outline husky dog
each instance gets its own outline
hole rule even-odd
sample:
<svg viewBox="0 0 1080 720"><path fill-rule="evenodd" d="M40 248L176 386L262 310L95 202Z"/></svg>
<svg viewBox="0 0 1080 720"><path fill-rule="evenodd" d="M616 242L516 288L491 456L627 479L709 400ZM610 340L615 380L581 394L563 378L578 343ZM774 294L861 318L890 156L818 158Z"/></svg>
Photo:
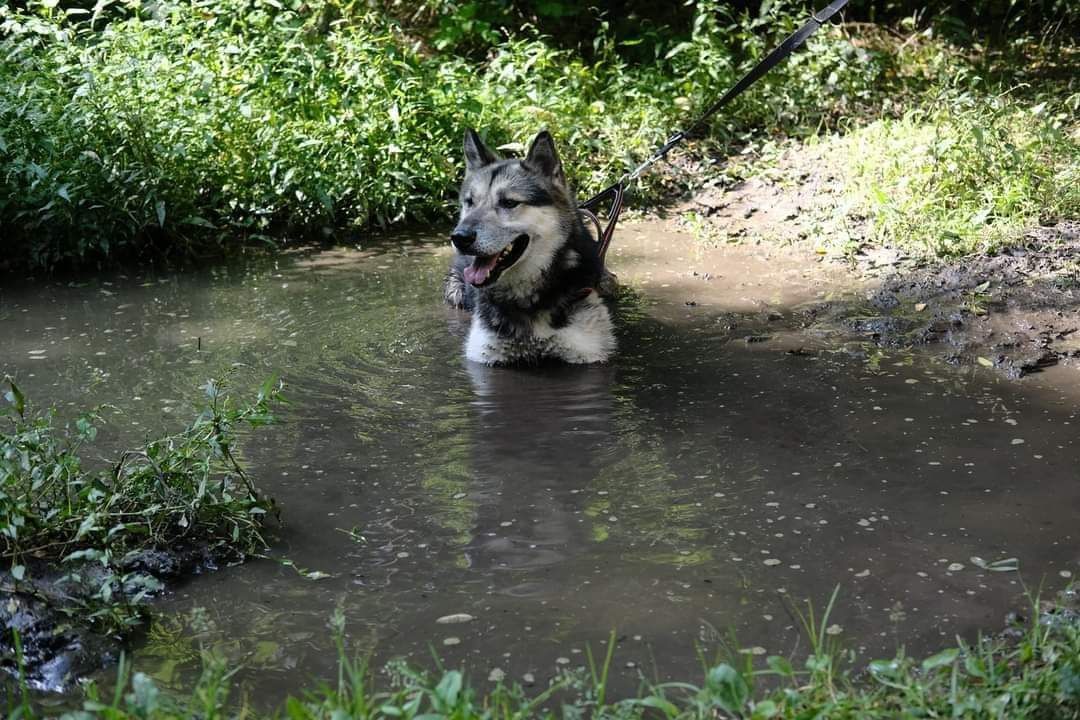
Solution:
<svg viewBox="0 0 1080 720"><path fill-rule="evenodd" d="M584 225L574 196L568 185L550 133L543 131L536 137L524 159L500 160L482 141L474 130L467 130L464 141L466 173L460 192L460 219L450 238L456 252L443 291L447 303L474 312L465 351L468 359L491 365L533 363L550 358L578 364L605 362L616 348L609 309L597 289L606 278L596 242Z"/></svg>

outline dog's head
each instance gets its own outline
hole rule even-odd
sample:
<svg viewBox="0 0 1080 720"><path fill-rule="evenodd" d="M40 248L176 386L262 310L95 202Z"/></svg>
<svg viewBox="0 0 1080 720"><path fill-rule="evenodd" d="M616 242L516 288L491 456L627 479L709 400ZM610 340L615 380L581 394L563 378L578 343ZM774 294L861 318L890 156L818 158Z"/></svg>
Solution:
<svg viewBox="0 0 1080 720"><path fill-rule="evenodd" d="M494 152L487 148L474 130L467 130L464 142L466 175L460 191L460 216L450 240L459 253L473 257L473 262L462 272L465 281L477 287L490 287L500 282L509 287L530 285L550 264L558 247L565 241L572 221L576 216L575 205L551 136L546 130L536 137L524 159L500 160Z"/></svg>

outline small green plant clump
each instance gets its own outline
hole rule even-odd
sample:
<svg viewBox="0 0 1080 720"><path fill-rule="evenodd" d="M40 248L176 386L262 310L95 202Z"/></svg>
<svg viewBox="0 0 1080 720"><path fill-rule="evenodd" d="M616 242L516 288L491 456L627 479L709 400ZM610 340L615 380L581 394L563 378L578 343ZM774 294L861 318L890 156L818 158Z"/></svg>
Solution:
<svg viewBox="0 0 1080 720"><path fill-rule="evenodd" d="M204 386L208 404L188 427L176 434L151 440L138 449L125 451L108 467L88 468L82 458L86 444L94 440L103 416L98 412L85 413L69 425L58 426L55 411L34 413L17 385L9 378L0 430L0 558L6 567L0 573L4 593L27 596L68 617L72 624L91 627L103 634L125 632L141 619L148 596L161 589L160 575L183 565L185 555L232 560L263 550L262 522L268 513L277 512L272 500L258 493L236 456L237 431L243 426L256 427L272 422L270 406L279 395L279 385L268 381L251 404L238 405L212 380Z"/></svg>
<svg viewBox="0 0 1080 720"><path fill-rule="evenodd" d="M864 671L853 676L850 661L827 633L827 614L817 623L808 615L804 625L812 650L804 660L770 655L763 664L746 655L739 661L708 666L701 684L682 682L655 684L643 679L639 692L631 698L612 698L608 684L614 656L615 634L609 638L607 655L599 659L588 652L586 667L559 674L546 689L531 695L518 685L500 683L492 690L479 690L458 669L429 674L396 661L377 674L363 661L349 660L342 640L344 621L339 615L334 621L339 657L337 681L287 699L271 717L299 720L447 718L457 720L501 720L597 718L691 720L744 718L752 720L822 718L852 720L891 720L895 718L1008 718L1012 720L1075 720L1080 717L1080 618L1059 606L1022 630L1020 638L1009 642L984 637L972 644L961 642L919 662L901 653L894 659L871 662ZM237 698L230 685L230 670L211 654L204 654L204 673L192 692L179 697L158 688L153 680L122 662L115 690L106 697L91 685L81 710L64 716L73 720L110 719L171 720L185 718L263 717ZM39 718L25 694L9 711L8 720Z"/></svg>

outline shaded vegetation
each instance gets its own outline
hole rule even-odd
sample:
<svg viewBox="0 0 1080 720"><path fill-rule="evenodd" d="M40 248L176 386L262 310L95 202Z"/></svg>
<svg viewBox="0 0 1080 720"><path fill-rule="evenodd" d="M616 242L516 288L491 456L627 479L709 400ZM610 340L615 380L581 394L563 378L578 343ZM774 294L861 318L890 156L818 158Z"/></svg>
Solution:
<svg viewBox="0 0 1080 720"><path fill-rule="evenodd" d="M861 672L854 672L850 657L827 631L832 602L819 619L809 604L804 612L796 608L811 649L805 658L770 656L760 662L747 655L707 667L701 685L679 682L656 684L643 679L637 696L621 699L611 697L607 679L616 653L613 633L602 657L589 652L584 667L559 673L544 690L531 695L519 685L499 682L493 691L481 690L457 669L432 674L394 662L377 676L364 661L348 659L344 644L344 619L339 613L331 622L337 637L339 664L337 680L287 701L271 716L302 720L321 718L584 718L785 718L998 717L1080 719L1080 619L1062 604L1040 614L1037 605L1029 626L1012 628L1013 640L982 638L970 644L963 641L921 661L899 654L894 659L874 661ZM115 691L106 695L91 685L80 710L63 717L84 719L261 717L261 713L249 709L230 686L230 672L220 659L204 653L204 673L189 696L177 697L159 689L152 679L122 663ZM39 717L27 696L12 699L8 720Z"/></svg>
<svg viewBox="0 0 1080 720"><path fill-rule="evenodd" d="M805 18L801 3L769 2L746 9L710 0L668 10L634 7L586 21L579 4L431 1L408 7L393 2L340 6L333 2L209 0L64 6L34 0L21 9L0 7L0 228L9 241L1 262L11 268L48 268L134 257L149 260L217 254L236 246L349 236L371 225L446 218L461 170L458 149L462 127L481 127L494 144L522 143L543 126L552 129L565 150L572 179L583 192L602 186L629 168ZM924 23L954 18L938 9L921 14L895 32L865 23L828 28L747 94L688 152L703 159L728 154L750 135L768 133L803 135L879 117L924 115L939 107L942 90L962 78L968 101L943 110L967 113L958 127L944 127L959 139L954 155L972 145L963 135L995 113L993 94L1015 79L1026 44L1008 45L992 70L989 55L948 44ZM1001 211L1012 221L1043 200L1048 179L1037 172L1034 182L1003 181L1023 197L991 201L993 219ZM639 197L651 203L694 180L677 174L647 176ZM906 221L884 223L883 236L933 220L905 207ZM545 34L566 25L589 31L579 42L560 42ZM1073 13L1047 0L1047 25L1067 26ZM1046 145L1046 133L1038 128L1032 153L1040 158L1061 145ZM1058 117L1076 104L1058 101L1042 118ZM908 9L893 3L883 15L895 19ZM1075 203L1063 202L1060 211L1075 214ZM943 184L934 193L951 194L955 185ZM1047 169L1026 163L1021 174ZM1058 161L1076 166L1075 153Z"/></svg>
<svg viewBox="0 0 1080 720"><path fill-rule="evenodd" d="M462 127L483 127L496 144L525 140L541 126L551 127L571 155L575 181L582 187L596 186L622 171L669 132L674 120L730 82L778 35L793 28L795 17L778 9L763 20L725 21L714 3L703 3L691 37L667 50L659 63L630 72L603 28L596 38L596 56L590 63L528 31L501 43L481 66L454 56L430 56L375 12L329 22L319 9L296 1L281 9L274 3L206 0L194 3L168 3L102 24L41 6L36 14L6 14L0 46L0 173L6 185L0 199L0 223L15 243L9 259L44 267L126 253L153 256L168 248L199 252L243 240L295 234L311 237L342 229L443 216L460 172L458 150ZM720 136L755 126L810 126L867 96L881 74L880 65L837 34L817 40L814 51L787 65L731 115Z"/></svg>

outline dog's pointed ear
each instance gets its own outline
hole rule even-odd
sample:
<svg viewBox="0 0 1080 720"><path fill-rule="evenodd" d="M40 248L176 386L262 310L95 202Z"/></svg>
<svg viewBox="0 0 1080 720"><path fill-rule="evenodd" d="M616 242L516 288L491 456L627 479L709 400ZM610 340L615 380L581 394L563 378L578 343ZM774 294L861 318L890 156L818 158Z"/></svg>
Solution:
<svg viewBox="0 0 1080 720"><path fill-rule="evenodd" d="M549 132L545 130L539 133L530 146L524 163L531 169L549 177L558 184L565 184L565 177L562 164L556 150L553 138Z"/></svg>
<svg viewBox="0 0 1080 720"><path fill-rule="evenodd" d="M470 128L466 130L463 146L467 173L471 173L497 161L498 157L485 145L476 131Z"/></svg>

